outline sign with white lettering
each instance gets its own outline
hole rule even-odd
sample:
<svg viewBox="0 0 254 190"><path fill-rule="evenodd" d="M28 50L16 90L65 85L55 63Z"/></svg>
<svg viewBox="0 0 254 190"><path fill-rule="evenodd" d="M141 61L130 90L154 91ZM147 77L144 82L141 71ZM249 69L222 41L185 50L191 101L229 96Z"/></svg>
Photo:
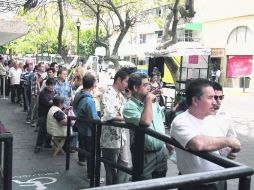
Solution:
<svg viewBox="0 0 254 190"><path fill-rule="evenodd" d="M252 71L252 68L253 56L230 56L228 57L227 66L227 77L243 77L251 75Z"/></svg>

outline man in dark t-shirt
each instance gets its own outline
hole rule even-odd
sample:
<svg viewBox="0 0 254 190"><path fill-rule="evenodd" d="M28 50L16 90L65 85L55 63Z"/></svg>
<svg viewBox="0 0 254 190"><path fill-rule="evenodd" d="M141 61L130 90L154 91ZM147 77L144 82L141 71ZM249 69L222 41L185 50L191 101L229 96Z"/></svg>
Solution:
<svg viewBox="0 0 254 190"><path fill-rule="evenodd" d="M41 91L39 95L38 108L38 122L37 124L39 129L37 138L36 142L36 146L34 150L34 153L36 153L40 152L45 139L46 139L47 131L46 127L47 117L48 112L51 107L53 103L54 93L54 87L55 83L54 79L50 79L49 77L46 82L46 87ZM47 139L45 142L45 147L50 147L50 139Z"/></svg>

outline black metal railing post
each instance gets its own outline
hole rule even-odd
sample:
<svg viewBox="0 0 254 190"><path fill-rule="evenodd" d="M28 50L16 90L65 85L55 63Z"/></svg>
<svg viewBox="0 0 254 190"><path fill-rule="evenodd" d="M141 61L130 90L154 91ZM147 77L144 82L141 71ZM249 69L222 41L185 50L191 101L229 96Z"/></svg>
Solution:
<svg viewBox="0 0 254 190"><path fill-rule="evenodd" d="M2 164L2 142L0 140L0 168Z"/></svg>
<svg viewBox="0 0 254 190"><path fill-rule="evenodd" d="M90 179L90 187L95 187L95 165L96 145L97 145L96 138L96 128L97 124L93 124L92 126L92 130L91 145L91 153L89 158L87 159L90 159L91 166L90 167L90 173L91 171L90 176L91 174Z"/></svg>
<svg viewBox="0 0 254 190"><path fill-rule="evenodd" d="M239 179L239 185L238 189L241 190L250 190L251 182L251 176L246 176Z"/></svg>
<svg viewBox="0 0 254 190"><path fill-rule="evenodd" d="M96 137L97 135L96 140L97 143L96 144L97 149L96 147L96 154L95 169L95 186L98 187L100 186L100 174L101 162L99 158L101 157L100 141L101 132L101 128L102 126L103 125L100 124L96 125L96 132L97 130Z"/></svg>
<svg viewBox="0 0 254 190"><path fill-rule="evenodd" d="M212 171L178 176L169 178L162 178L137 182L144 179L142 175L144 167L145 135L149 135L164 142L171 144L180 149L186 151L180 144L169 136L162 134L143 126L136 126L128 124L116 122L102 122L98 120L81 119L73 117L70 117L68 121L69 131L70 129L70 124L71 120L77 120L81 122L92 124L92 133L90 146L91 150L90 152L79 148L72 148L87 156L90 162L91 171L90 174L90 187L98 186L96 189L117 189L115 190L124 189L169 189L189 186L195 184L201 184L230 179L239 178L239 190L250 190L251 175L254 173L253 169L235 161L229 160L213 153L188 151L190 153L217 164L225 168L225 170ZM134 142L131 148L133 168L125 167L101 157L100 143L101 129L101 125L106 125L129 129L135 131L134 136ZM105 187L98 187L100 185L100 162L106 163L131 175L132 175L132 183L119 184L114 186Z"/></svg>
<svg viewBox="0 0 254 190"><path fill-rule="evenodd" d="M70 166L70 137L71 123L71 119L69 116L67 119L67 135L66 142L67 146L66 159L66 170L69 170Z"/></svg>
<svg viewBox="0 0 254 190"><path fill-rule="evenodd" d="M134 142L133 147L133 176L132 181L137 181L142 179L141 174L142 176L144 165L144 142L145 134L141 131L137 129L138 130L135 130ZM139 127L141 127L140 125Z"/></svg>
<svg viewBox="0 0 254 190"><path fill-rule="evenodd" d="M3 139L4 143L4 148L3 165L3 189L6 190L11 190L12 188L12 167L13 149L13 137L11 133L3 133L5 134L1 134L2 139L1 140Z"/></svg>

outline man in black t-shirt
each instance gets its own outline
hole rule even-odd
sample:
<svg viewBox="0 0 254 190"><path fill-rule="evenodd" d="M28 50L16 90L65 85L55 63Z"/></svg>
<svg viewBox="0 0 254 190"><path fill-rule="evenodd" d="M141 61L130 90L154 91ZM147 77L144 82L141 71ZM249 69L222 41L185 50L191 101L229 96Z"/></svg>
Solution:
<svg viewBox="0 0 254 190"><path fill-rule="evenodd" d="M46 83L46 87L41 91L39 95L38 108L38 124L37 122L39 129L38 134L36 142L36 146L34 150L34 153L37 153L41 151L41 148L44 143L47 133L46 125L47 117L48 112L51 107L53 103L54 93L54 87L55 83L54 79L47 79ZM50 147L50 139L47 139L47 141L45 141L45 147Z"/></svg>

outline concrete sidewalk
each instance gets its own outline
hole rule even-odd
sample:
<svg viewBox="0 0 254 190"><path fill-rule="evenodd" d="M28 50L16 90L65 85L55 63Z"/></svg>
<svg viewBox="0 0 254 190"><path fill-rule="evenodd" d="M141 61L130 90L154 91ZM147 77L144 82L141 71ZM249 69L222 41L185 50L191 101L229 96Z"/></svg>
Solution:
<svg viewBox="0 0 254 190"><path fill-rule="evenodd" d="M224 87L223 89L225 94L239 95L246 96L254 96L254 89L250 88L244 88L246 89L240 88L230 88Z"/></svg>
<svg viewBox="0 0 254 190"><path fill-rule="evenodd" d="M77 153L71 154L71 159L70 170L68 171L65 170L65 155L58 155L54 157L52 155L51 149L43 149L41 153L35 154L33 152L37 136L37 132L33 131L36 129L25 123L26 114L22 112L23 108L16 104L16 105L11 104L9 100L0 100L0 119L11 133L14 135L13 148L13 190L35 190L50 189L61 190L59 189L68 190L74 190L89 187L89 181L85 178L86 171L86 167L82 167L77 164Z"/></svg>

